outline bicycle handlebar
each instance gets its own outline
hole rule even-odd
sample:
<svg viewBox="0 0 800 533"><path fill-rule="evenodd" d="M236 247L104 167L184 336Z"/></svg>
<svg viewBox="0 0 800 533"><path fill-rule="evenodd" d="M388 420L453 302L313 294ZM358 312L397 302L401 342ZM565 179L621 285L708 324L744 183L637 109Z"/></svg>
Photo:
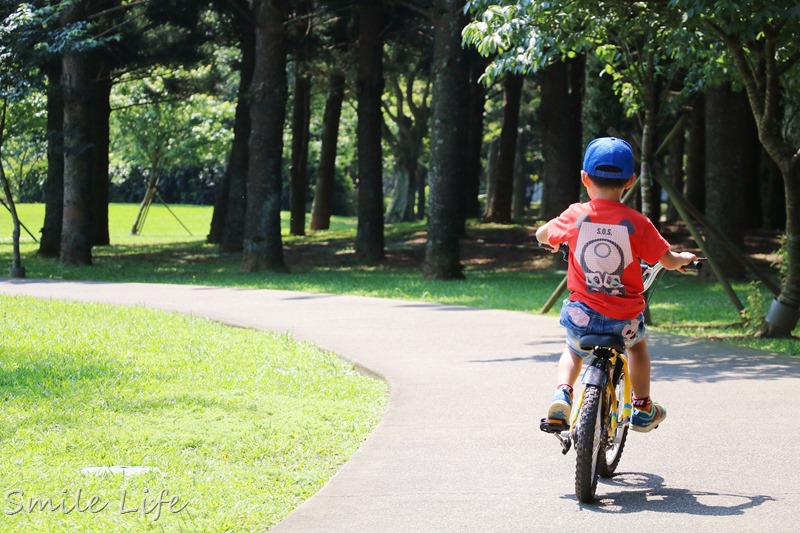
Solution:
<svg viewBox="0 0 800 533"><path fill-rule="evenodd" d="M642 263L641 265L645 292L652 286L658 276L665 268L660 262L653 265ZM678 269L684 271L694 271L699 272L702 268L703 263L706 261L706 258L696 258L698 259ZM564 261L568 261L569 247L567 243L560 243L558 251L562 253ZM539 247L549 249L552 251L551 247L544 243L539 242Z"/></svg>

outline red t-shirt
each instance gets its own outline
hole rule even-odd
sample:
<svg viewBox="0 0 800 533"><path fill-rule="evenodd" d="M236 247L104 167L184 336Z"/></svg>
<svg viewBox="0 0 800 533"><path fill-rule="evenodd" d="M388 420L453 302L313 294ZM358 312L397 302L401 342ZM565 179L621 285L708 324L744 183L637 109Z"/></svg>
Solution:
<svg viewBox="0 0 800 533"><path fill-rule="evenodd" d="M596 199L589 202L573 204L548 224L548 237L551 245L556 246L565 241L569 245L568 288L571 292L570 299L582 302L603 315L613 319L626 320L636 318L644 309L643 286L640 259L651 265L655 263L669 250L669 244L661 235L649 219L639 212L615 201Z"/></svg>

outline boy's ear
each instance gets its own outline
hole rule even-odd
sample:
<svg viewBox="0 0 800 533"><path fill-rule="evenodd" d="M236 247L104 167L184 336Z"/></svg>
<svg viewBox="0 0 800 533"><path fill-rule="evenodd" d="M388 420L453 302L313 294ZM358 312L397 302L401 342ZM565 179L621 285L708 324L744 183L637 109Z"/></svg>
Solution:
<svg viewBox="0 0 800 533"><path fill-rule="evenodd" d="M636 174L632 175L626 183L624 187L625 191L626 190L632 187L634 184L636 180Z"/></svg>
<svg viewBox="0 0 800 533"><path fill-rule="evenodd" d="M584 186L588 187L590 183L589 178L589 176L587 172L583 170L581 170L581 181Z"/></svg>

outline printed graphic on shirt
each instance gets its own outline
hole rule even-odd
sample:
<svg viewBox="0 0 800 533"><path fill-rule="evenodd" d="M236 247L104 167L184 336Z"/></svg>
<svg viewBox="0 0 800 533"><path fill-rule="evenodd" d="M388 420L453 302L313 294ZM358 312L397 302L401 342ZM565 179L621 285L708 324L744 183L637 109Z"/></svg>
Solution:
<svg viewBox="0 0 800 533"><path fill-rule="evenodd" d="M576 253L576 257L584 273L588 292L598 292L613 296L626 296L626 290L622 282L622 276L624 269L634 260L630 245L628 226L584 222L580 227Z"/></svg>

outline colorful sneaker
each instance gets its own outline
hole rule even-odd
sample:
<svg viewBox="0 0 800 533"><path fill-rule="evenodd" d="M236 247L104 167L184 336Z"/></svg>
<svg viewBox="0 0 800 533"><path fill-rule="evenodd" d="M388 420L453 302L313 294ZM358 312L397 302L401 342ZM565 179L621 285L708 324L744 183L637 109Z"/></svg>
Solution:
<svg viewBox="0 0 800 533"><path fill-rule="evenodd" d="M568 389L562 388L556 391L550 405L547 416L547 422L554 424L569 424L572 405L572 396Z"/></svg>
<svg viewBox="0 0 800 533"><path fill-rule="evenodd" d="M661 422L666 418L666 410L662 405L652 401L649 410L642 410L634 408L631 423L631 429L638 432L648 432L658 427Z"/></svg>

